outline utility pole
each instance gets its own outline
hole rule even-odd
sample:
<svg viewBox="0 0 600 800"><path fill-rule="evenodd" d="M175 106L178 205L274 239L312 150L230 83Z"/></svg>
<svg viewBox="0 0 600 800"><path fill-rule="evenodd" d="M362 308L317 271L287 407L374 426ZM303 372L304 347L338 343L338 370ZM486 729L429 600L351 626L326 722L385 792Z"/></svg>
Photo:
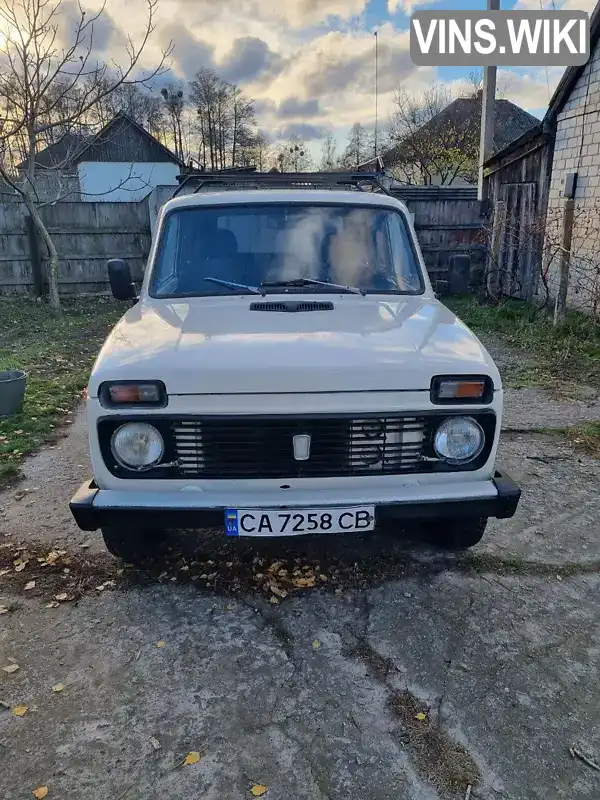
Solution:
<svg viewBox="0 0 600 800"><path fill-rule="evenodd" d="M484 79L482 97L481 130L480 139L479 165L478 200L484 200L483 169L483 164L492 155L494 140L495 114L495 103L497 70L497 66L489 66L484 68ZM500 0L487 0L487 11L500 10Z"/></svg>
<svg viewBox="0 0 600 800"><path fill-rule="evenodd" d="M374 142L374 155L376 159L378 155L378 32L377 29L374 33L375 41L375 119Z"/></svg>

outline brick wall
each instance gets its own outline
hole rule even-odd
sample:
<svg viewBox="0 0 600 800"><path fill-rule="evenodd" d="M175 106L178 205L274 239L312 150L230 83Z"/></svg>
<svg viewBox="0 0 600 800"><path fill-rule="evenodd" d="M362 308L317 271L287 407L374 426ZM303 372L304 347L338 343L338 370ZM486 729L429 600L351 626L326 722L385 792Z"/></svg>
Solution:
<svg viewBox="0 0 600 800"><path fill-rule="evenodd" d="M571 307L600 313L600 46L597 45L591 58L578 80L558 118L547 216L546 245L550 267L548 275L551 293L555 293L557 284L559 247L562 236L562 212L564 204L563 191L567 173L578 172L578 180L575 198L575 208L568 301Z"/></svg>

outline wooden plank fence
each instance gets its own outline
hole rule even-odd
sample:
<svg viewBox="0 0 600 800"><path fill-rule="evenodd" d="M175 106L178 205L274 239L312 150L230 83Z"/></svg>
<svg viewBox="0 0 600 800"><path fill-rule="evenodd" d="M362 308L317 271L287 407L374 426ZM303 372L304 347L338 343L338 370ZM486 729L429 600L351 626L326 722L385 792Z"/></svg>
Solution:
<svg viewBox="0 0 600 800"><path fill-rule="evenodd" d="M152 202L154 194L137 203L82 202L58 203L41 208L42 216L55 242L60 258L59 288L62 293L94 293L108 290L106 263L109 258L120 257L129 260L136 281L141 280L151 244L151 228L160 203ZM392 192L406 203L414 218L416 230L431 279L442 291L465 292L469 289L468 270L455 268L454 255L469 255L472 270L484 265L486 252L483 236L483 222L475 189L468 187L407 187ZM21 203L0 203L0 294L21 294L39 291L40 277L36 275L34 242L28 232L28 215Z"/></svg>
<svg viewBox="0 0 600 800"><path fill-rule="evenodd" d="M415 227L427 269L433 284L440 282L444 292L465 293L470 288L463 270L457 269L455 255L467 255L470 259L472 272L481 271L485 265L487 250L481 204L477 199L477 189L473 187L433 186L407 186L394 190L393 194L405 202L414 219Z"/></svg>
<svg viewBox="0 0 600 800"><path fill-rule="evenodd" d="M83 202L59 203L41 208L41 215L53 238L60 258L59 290L66 294L103 292L108 290L106 263L109 258L122 257L129 261L136 280L140 280L150 248L151 237L147 202L136 203ZM32 292L36 284L35 261L31 237L28 233L28 213L21 203L12 202L0 204L0 294L22 294Z"/></svg>

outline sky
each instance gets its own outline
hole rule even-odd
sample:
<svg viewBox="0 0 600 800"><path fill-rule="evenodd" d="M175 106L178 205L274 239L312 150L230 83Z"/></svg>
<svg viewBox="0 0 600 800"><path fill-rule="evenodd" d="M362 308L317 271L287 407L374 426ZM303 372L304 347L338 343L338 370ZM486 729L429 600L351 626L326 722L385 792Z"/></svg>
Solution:
<svg viewBox="0 0 600 800"><path fill-rule="evenodd" d="M332 131L341 145L355 121L371 127L375 120L374 83L374 30L379 32L379 122L384 127L394 107L394 94L400 86L417 94L436 82L448 84L457 95L467 84L471 68L443 68L415 67L409 56L409 14L416 9L485 9L484 0L436 1L426 0L159 0L155 32L144 57L149 65L163 47L173 44L170 66L173 77L188 82L202 66L214 67L221 76L237 84L255 99L259 125L276 140L295 134L304 139L314 151L326 133ZM563 70L559 68L499 69L498 93L541 118ZM117 49L127 33L135 36L143 24L144 0L107 0L105 25L98 35L108 54ZM501 9L550 7L591 10L596 0L519 0L515 3L501 0Z"/></svg>

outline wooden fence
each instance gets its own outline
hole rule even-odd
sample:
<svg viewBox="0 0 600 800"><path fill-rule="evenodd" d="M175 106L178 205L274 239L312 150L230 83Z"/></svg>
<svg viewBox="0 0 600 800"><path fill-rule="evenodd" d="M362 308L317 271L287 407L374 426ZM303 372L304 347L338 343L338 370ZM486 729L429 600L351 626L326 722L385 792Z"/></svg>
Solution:
<svg viewBox="0 0 600 800"><path fill-rule="evenodd" d="M441 283L442 292L461 293L468 291L469 286L463 270L456 267L459 262L453 257L459 255L469 256L473 273L482 270L485 264L487 249L485 239L481 204L477 199L477 189L473 187L431 186L408 186L393 190L394 195L405 202L414 219L415 227L427 269L433 284Z"/></svg>
<svg viewBox="0 0 600 800"><path fill-rule="evenodd" d="M538 280L542 269L546 218L553 157L552 138L540 128L534 128L507 150L502 151L487 162L485 169L485 178L492 209L489 227L492 234L488 284L493 292L526 300L530 302L534 299L538 286Z"/></svg>
<svg viewBox="0 0 600 800"><path fill-rule="evenodd" d="M106 263L108 259L118 257L129 261L136 280L140 280L150 248L150 226L147 202L136 203L83 202L59 203L41 208L41 215L53 239L60 257L59 288L62 293L70 294L99 292L108 290ZM39 289L40 274L36 267L39 256L26 209L19 202L0 203L0 294L25 294ZM42 269L41 281L45 274Z"/></svg>
<svg viewBox="0 0 600 800"><path fill-rule="evenodd" d="M152 204L152 197L137 203L82 202L60 203L44 207L41 211L44 221L53 237L60 259L59 289L63 293L92 293L108 290L106 264L108 259L117 257L129 260L136 281L141 279L151 243L151 227L157 212L157 203ZM463 292L468 290L468 269L465 277L464 262L460 269L455 269L453 255L470 255L472 269L484 264L486 249L482 239L483 225L475 188L441 187L403 187L393 193L405 202L413 215L417 233L431 279L442 291ZM45 272L36 269L36 262L41 261L26 210L19 202L0 203L0 294L39 293L40 276Z"/></svg>

